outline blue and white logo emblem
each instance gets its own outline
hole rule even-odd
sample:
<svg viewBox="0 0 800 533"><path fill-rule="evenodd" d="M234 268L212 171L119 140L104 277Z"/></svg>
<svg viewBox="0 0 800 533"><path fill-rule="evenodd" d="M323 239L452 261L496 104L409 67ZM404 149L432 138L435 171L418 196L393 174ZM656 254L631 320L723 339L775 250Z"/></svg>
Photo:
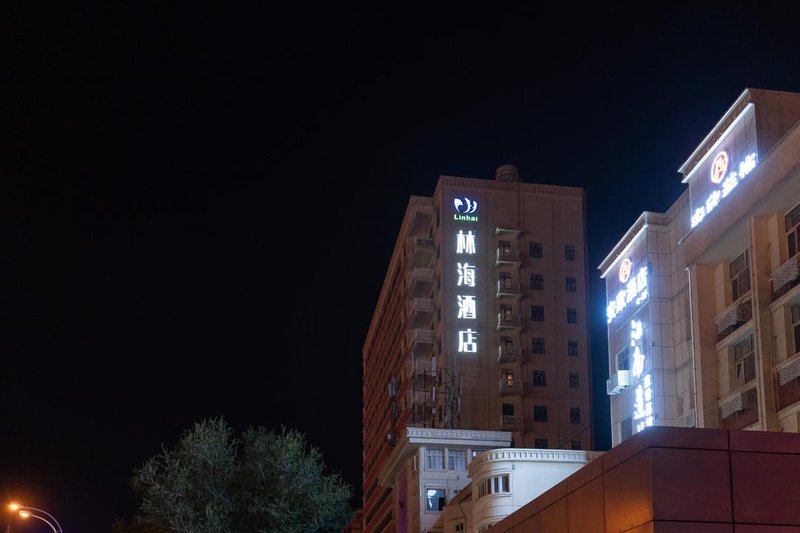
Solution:
<svg viewBox="0 0 800 533"><path fill-rule="evenodd" d="M465 198L454 198L454 205L455 209L458 213L467 214L471 214L476 212L477 206L477 202L468 198L464 197Z"/></svg>

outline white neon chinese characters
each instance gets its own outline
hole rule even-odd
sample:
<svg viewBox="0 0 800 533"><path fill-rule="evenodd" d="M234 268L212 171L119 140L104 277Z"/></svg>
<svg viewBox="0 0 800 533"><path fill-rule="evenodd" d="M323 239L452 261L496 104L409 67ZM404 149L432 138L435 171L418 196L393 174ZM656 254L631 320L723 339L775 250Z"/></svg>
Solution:
<svg viewBox="0 0 800 533"><path fill-rule="evenodd" d="M475 287L475 266L468 263L457 263L458 278L457 285L460 286L465 285L463 286Z"/></svg>
<svg viewBox="0 0 800 533"><path fill-rule="evenodd" d="M457 297L459 310L457 318L462 319L477 319L475 296L469 295L458 295Z"/></svg>
<svg viewBox="0 0 800 533"><path fill-rule="evenodd" d="M464 253L469 254L476 254L476 245L475 236L472 231L468 231L465 235L462 229L458 231L457 238L456 253L460 254Z"/></svg>
<svg viewBox="0 0 800 533"><path fill-rule="evenodd" d="M712 168L712 183L721 183L721 186L711 191L703 204L696 208L691 216L691 227L694 228L710 213L719 205L722 199L726 198L737 185L753 170L757 163L757 157L755 152L746 156L740 163L737 169L731 170L724 178L714 174ZM718 155L715 164L720 160ZM718 178L718 182L713 180Z"/></svg>

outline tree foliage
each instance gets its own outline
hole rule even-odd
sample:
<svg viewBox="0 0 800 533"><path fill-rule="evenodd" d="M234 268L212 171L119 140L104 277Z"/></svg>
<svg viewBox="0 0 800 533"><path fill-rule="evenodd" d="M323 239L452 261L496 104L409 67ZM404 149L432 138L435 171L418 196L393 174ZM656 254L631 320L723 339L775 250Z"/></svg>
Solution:
<svg viewBox="0 0 800 533"><path fill-rule="evenodd" d="M349 500L353 489L336 474L326 474L322 455L318 449L308 444L304 435L294 430L268 431L262 427L249 428L237 439L222 417L199 421L183 434L177 445L148 460L134 472L131 484L139 502L138 510L131 521L114 523L114 533L274 533L339 532L350 518Z"/></svg>

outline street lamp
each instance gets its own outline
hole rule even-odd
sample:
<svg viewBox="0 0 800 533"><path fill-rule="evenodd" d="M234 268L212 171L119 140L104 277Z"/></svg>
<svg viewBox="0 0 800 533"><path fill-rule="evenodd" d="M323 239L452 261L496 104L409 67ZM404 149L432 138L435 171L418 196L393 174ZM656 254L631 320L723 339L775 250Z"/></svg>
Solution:
<svg viewBox="0 0 800 533"><path fill-rule="evenodd" d="M44 522L51 527L54 533L63 533L63 529L53 515L42 509L23 505L16 503L9 504L9 508L12 512L16 512L21 518L26 519L31 517L36 518ZM38 514L36 513L41 513L49 517L49 520Z"/></svg>

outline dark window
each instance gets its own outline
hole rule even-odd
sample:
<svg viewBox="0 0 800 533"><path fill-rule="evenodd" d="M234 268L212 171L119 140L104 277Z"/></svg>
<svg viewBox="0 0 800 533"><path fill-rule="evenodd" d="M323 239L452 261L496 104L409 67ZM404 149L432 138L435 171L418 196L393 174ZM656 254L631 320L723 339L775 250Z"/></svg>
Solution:
<svg viewBox="0 0 800 533"><path fill-rule="evenodd" d="M514 409L514 404L504 403L502 405L502 414L505 416L514 416L515 408Z"/></svg>
<svg viewBox="0 0 800 533"><path fill-rule="evenodd" d="M534 405L534 422L547 422L547 405Z"/></svg>
<svg viewBox="0 0 800 533"><path fill-rule="evenodd" d="M532 352L541 354L545 353L545 339L540 337L533 337L532 342Z"/></svg>
<svg viewBox="0 0 800 533"><path fill-rule="evenodd" d="M533 305L535 306L531 306L531 321L542 322L544 321L544 310L543 306L537 306Z"/></svg>
<svg viewBox="0 0 800 533"><path fill-rule="evenodd" d="M567 292L576 292L577 282L576 283L576 278L572 277L566 277L565 286L566 293Z"/></svg>
<svg viewBox="0 0 800 533"><path fill-rule="evenodd" d="M530 288L533 290L543 290L543 276L540 274L530 274Z"/></svg>
<svg viewBox="0 0 800 533"><path fill-rule="evenodd" d="M576 309L572 308L568 308L567 311L567 323L572 324L576 324L577 322L577 313Z"/></svg>
<svg viewBox="0 0 800 533"><path fill-rule="evenodd" d="M565 245L565 259L570 261L575 260L575 246L573 245Z"/></svg>
<svg viewBox="0 0 800 533"><path fill-rule="evenodd" d="M749 265L748 254L747 250L731 262L730 267L731 291L733 301L735 301L745 294L750 291Z"/></svg>
<svg viewBox="0 0 800 533"><path fill-rule="evenodd" d="M570 372L569 375L569 388L579 388L579 374L576 372Z"/></svg>
<svg viewBox="0 0 800 533"><path fill-rule="evenodd" d="M794 352L796 353L800 352L800 305L796 304L791 306L791 316L792 324L794 332L794 341L795 339Z"/></svg>
<svg viewBox="0 0 800 533"><path fill-rule="evenodd" d="M568 355L571 356L577 356L579 355L578 348L578 342L576 341L569 340L568 343Z"/></svg>
<svg viewBox="0 0 800 533"><path fill-rule="evenodd" d="M541 242L529 242L529 256L532 258L543 258L543 250Z"/></svg>
<svg viewBox="0 0 800 533"><path fill-rule="evenodd" d="M632 419L629 417L620 422L620 440L624 440L632 436Z"/></svg>
<svg viewBox="0 0 800 533"><path fill-rule="evenodd" d="M617 370L629 370L630 368L629 351L629 347L624 347L616 356L616 366Z"/></svg>
<svg viewBox="0 0 800 533"><path fill-rule="evenodd" d="M581 420L580 412L580 408L572 407L570 407L570 423L573 424L580 424Z"/></svg>
<svg viewBox="0 0 800 533"><path fill-rule="evenodd" d="M785 217L785 227L787 234L788 254L789 258L795 256L800 250L800 204L791 210Z"/></svg>
<svg viewBox="0 0 800 533"><path fill-rule="evenodd" d="M534 448L543 449L547 449L548 447L548 440L544 438L535 438L534 441Z"/></svg>
<svg viewBox="0 0 800 533"><path fill-rule="evenodd" d="M545 371L541 370L533 370L533 386L538 387L546 387L547 383L546 382L546 375Z"/></svg>
<svg viewBox="0 0 800 533"><path fill-rule="evenodd" d="M733 349L734 353L735 368L737 381L741 385L748 383L754 379L756 370L753 338L752 334L743 341L734 345Z"/></svg>
<svg viewBox="0 0 800 533"><path fill-rule="evenodd" d="M574 450L580 450L582 449L581 442L580 440L571 440L571 449Z"/></svg>

